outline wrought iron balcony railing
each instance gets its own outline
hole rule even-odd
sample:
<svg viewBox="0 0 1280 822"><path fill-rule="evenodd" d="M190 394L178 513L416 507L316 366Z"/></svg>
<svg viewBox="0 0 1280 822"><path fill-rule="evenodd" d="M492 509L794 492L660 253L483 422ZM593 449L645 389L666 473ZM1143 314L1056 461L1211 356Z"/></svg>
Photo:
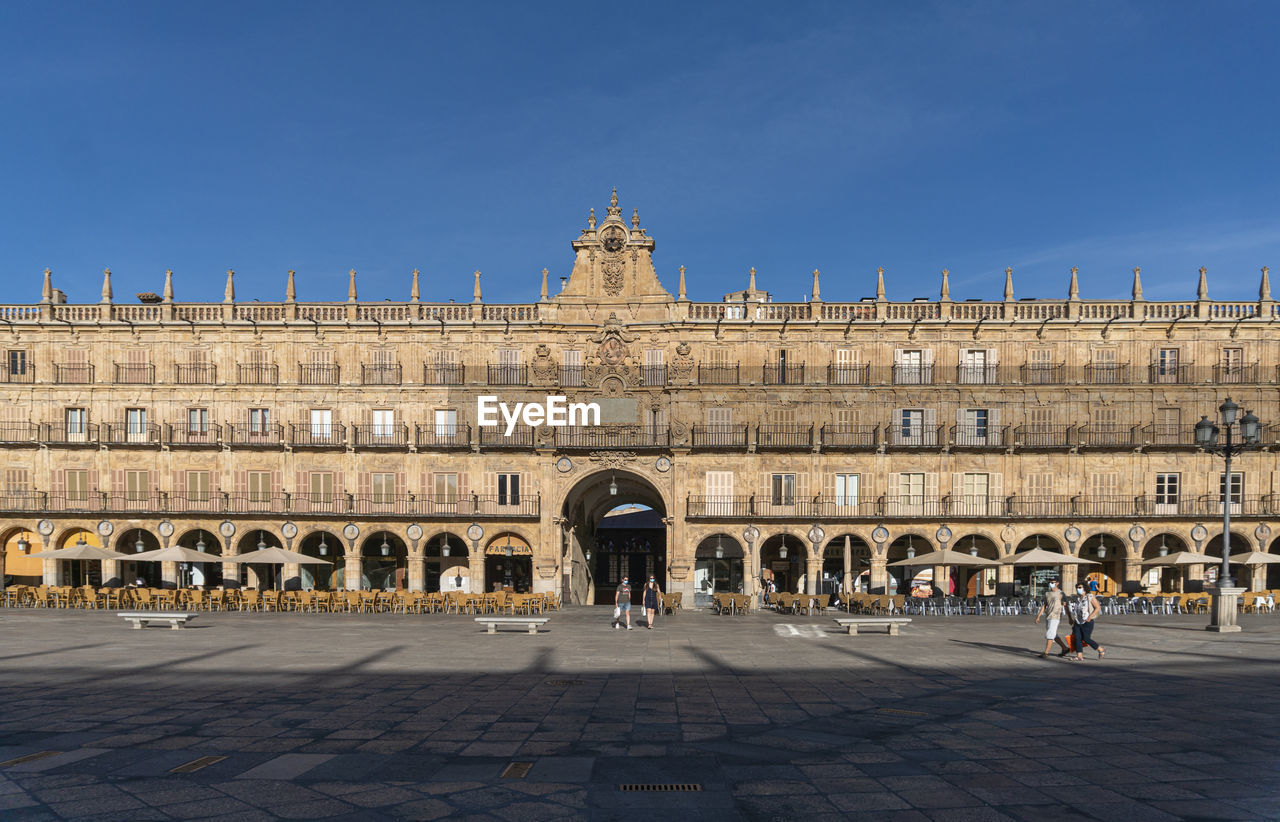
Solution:
<svg viewBox="0 0 1280 822"><path fill-rule="evenodd" d="M298 383L305 385L338 385L340 381L340 365L335 363L325 364L311 364L298 364Z"/></svg>
<svg viewBox="0 0 1280 822"><path fill-rule="evenodd" d="M424 385L463 385L465 380L465 365L460 363L430 363L424 365Z"/></svg>
<svg viewBox="0 0 1280 822"><path fill-rule="evenodd" d="M528 385L527 366L520 364L487 364L487 381L489 385L506 386L521 386Z"/></svg>
<svg viewBox="0 0 1280 822"><path fill-rule="evenodd" d="M763 424L756 427L756 444L759 449L810 449L813 444L813 427L806 425L782 424Z"/></svg>
<svg viewBox="0 0 1280 822"><path fill-rule="evenodd" d="M415 426L415 444L418 449L445 449L466 448L470 446L471 436L471 430L469 425L464 423L450 424L422 425Z"/></svg>
<svg viewBox="0 0 1280 822"><path fill-rule="evenodd" d="M165 426L165 442L172 446L215 446L219 444L221 433L221 425L210 423L193 424L183 423L181 424L169 424Z"/></svg>
<svg viewBox="0 0 1280 822"><path fill-rule="evenodd" d="M827 382L831 385L867 385L870 380L870 367L866 364L832 364L827 366Z"/></svg>
<svg viewBox="0 0 1280 822"><path fill-rule="evenodd" d="M709 449L720 448L746 448L748 439L748 427L744 425L730 425L717 424L713 425L693 425L692 430L692 447Z"/></svg>
<svg viewBox="0 0 1280 822"><path fill-rule="evenodd" d="M669 429L665 426L614 425L603 426L567 426L554 429L556 447L564 449L604 449L617 448L640 449L666 448L670 445Z"/></svg>
<svg viewBox="0 0 1280 822"><path fill-rule="evenodd" d="M132 363L114 363L114 382L118 384L153 384L155 380L155 365Z"/></svg>
<svg viewBox="0 0 1280 822"><path fill-rule="evenodd" d="M100 426L100 442L104 444L127 445L158 445L161 441L161 425L154 423L107 423Z"/></svg>
<svg viewBox="0 0 1280 822"><path fill-rule="evenodd" d="M217 380L217 372L216 365L209 363L199 363L195 364L174 364L174 383L187 385L200 384L215 384Z"/></svg>
<svg viewBox="0 0 1280 822"><path fill-rule="evenodd" d="M362 424L353 426L353 440L356 447L390 448L407 447L410 441L408 425L394 423L392 424Z"/></svg>
<svg viewBox="0 0 1280 822"><path fill-rule="evenodd" d="M402 381L402 369L400 364L376 363L374 364L361 364L361 377L363 385L399 385Z"/></svg>
<svg viewBox="0 0 1280 822"><path fill-rule="evenodd" d="M778 365L766 365L762 367L762 383L768 385L803 384L805 380L805 366L802 362L798 364Z"/></svg>
<svg viewBox="0 0 1280 822"><path fill-rule="evenodd" d="M335 448L346 447L346 428L342 423L322 422L305 422L289 424L289 444L294 447Z"/></svg>
<svg viewBox="0 0 1280 822"><path fill-rule="evenodd" d="M822 449L827 450L873 449L878 447L880 440L878 426L861 424L832 424L823 426L820 433Z"/></svg>
<svg viewBox="0 0 1280 822"><path fill-rule="evenodd" d="M283 446L285 433L283 424L264 424L227 423L223 428L225 442L230 445L244 447L258 447Z"/></svg>
<svg viewBox="0 0 1280 822"><path fill-rule="evenodd" d="M733 364L713 363L708 364L700 363L697 368L697 380L699 385L735 385L739 383L740 368L737 363Z"/></svg>
<svg viewBox="0 0 1280 822"><path fill-rule="evenodd" d="M94 365L87 363L61 363L54 365L54 382L61 384L89 384L94 382Z"/></svg>
<svg viewBox="0 0 1280 822"><path fill-rule="evenodd" d="M237 379L240 384L251 385L277 385L279 381L279 370L276 364L249 363L251 364L237 364Z"/></svg>

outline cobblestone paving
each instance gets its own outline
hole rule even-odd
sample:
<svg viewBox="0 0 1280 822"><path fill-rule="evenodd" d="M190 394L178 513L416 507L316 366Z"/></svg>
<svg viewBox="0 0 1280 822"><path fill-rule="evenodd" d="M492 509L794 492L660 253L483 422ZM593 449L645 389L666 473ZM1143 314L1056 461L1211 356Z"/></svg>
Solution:
<svg viewBox="0 0 1280 822"><path fill-rule="evenodd" d="M708 819L1058 820L1280 819L1280 740L1275 717L1280 691L1280 617L1245 616L1243 634L1221 637L1202 631L1206 617L1112 617L1095 631L1109 655L1082 663L1038 659L1041 633L1028 617L919 618L899 636L837 634L828 617L730 616L688 612L630 632L610 630L608 609L580 608L553 615L545 632L487 635L467 616L202 614L188 630L131 630L111 613L0 610L0 819L184 820L189 819L484 820L613 819L700 814ZM625 784L697 784L697 792L622 791ZM189 774L171 771L202 757L218 758Z"/></svg>

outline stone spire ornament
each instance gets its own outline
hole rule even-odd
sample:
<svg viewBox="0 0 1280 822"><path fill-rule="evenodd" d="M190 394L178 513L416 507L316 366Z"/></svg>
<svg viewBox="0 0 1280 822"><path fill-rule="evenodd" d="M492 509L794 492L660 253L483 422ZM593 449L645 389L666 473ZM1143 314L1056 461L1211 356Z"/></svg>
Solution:
<svg viewBox="0 0 1280 822"><path fill-rule="evenodd" d="M944 268L942 271L942 279L940 293L940 300L950 300L949 275L949 270Z"/></svg>
<svg viewBox="0 0 1280 822"><path fill-rule="evenodd" d="M820 276L820 272L818 269L814 269L812 273L813 277L813 283L811 297L811 301L821 301L820 283L819 280Z"/></svg>
<svg viewBox="0 0 1280 822"><path fill-rule="evenodd" d="M223 301L225 303L231 303L235 301L234 274L234 269L228 269Z"/></svg>
<svg viewBox="0 0 1280 822"><path fill-rule="evenodd" d="M112 302L113 296L111 281L111 273L109 267L104 269L104 276L101 294L101 302L106 303Z"/></svg>
<svg viewBox="0 0 1280 822"><path fill-rule="evenodd" d="M756 292L756 270L753 266L749 272L749 282L748 291L752 292Z"/></svg>
<svg viewBox="0 0 1280 822"><path fill-rule="evenodd" d="M877 271L876 299L882 302L885 298L884 267L879 267Z"/></svg>
<svg viewBox="0 0 1280 822"><path fill-rule="evenodd" d="M548 277L549 273L548 268L542 269L541 276L540 301L546 301L548 298Z"/></svg>
<svg viewBox="0 0 1280 822"><path fill-rule="evenodd" d="M348 301L353 302L357 301L356 271L353 267L349 272Z"/></svg>
<svg viewBox="0 0 1280 822"><path fill-rule="evenodd" d="M295 270L288 270L287 274L286 291L285 298L287 303L296 301Z"/></svg>
<svg viewBox="0 0 1280 822"><path fill-rule="evenodd" d="M481 276L480 270L476 270L474 274L473 301L478 303L482 301L482 296L480 280Z"/></svg>
<svg viewBox="0 0 1280 822"><path fill-rule="evenodd" d="M419 283L419 278L420 274L419 270L415 268L412 272L411 279L410 302L414 303L418 302L420 298Z"/></svg>
<svg viewBox="0 0 1280 822"><path fill-rule="evenodd" d="M618 199L616 186L613 188L610 200L610 205L608 209L608 216L615 218L620 218L621 210L618 204Z"/></svg>
<svg viewBox="0 0 1280 822"><path fill-rule="evenodd" d="M686 269L682 264L679 269L678 299L682 300L686 299L686 282L685 277Z"/></svg>
<svg viewBox="0 0 1280 822"><path fill-rule="evenodd" d="M1134 267L1133 272L1133 284L1131 298L1136 301L1144 299L1140 275L1140 267Z"/></svg>
<svg viewBox="0 0 1280 822"><path fill-rule="evenodd" d="M171 269L167 269L165 273L165 277L162 296L163 302L168 303L172 303L174 299L173 277L173 273Z"/></svg>
<svg viewBox="0 0 1280 822"><path fill-rule="evenodd" d="M589 230L595 230L597 224L597 220L594 211L593 206L589 211L588 224Z"/></svg>
<svg viewBox="0 0 1280 822"><path fill-rule="evenodd" d="M633 208L633 214L631 218L631 225L634 231L639 229L639 225L638 208Z"/></svg>
<svg viewBox="0 0 1280 822"><path fill-rule="evenodd" d="M1078 267L1074 266L1070 270L1071 275L1070 279L1068 297L1070 299L1079 299L1078 272Z"/></svg>
<svg viewBox="0 0 1280 822"><path fill-rule="evenodd" d="M1014 299L1014 295L1012 275L1012 267L1007 267L1005 272L1006 274L1003 297L1004 301L1011 301Z"/></svg>
<svg viewBox="0 0 1280 822"><path fill-rule="evenodd" d="M43 273L43 282L41 296L41 303L52 303L53 297L53 290L51 280L51 269L46 267Z"/></svg>
<svg viewBox="0 0 1280 822"><path fill-rule="evenodd" d="M1271 300L1271 290L1269 280L1269 267L1264 266L1261 270L1261 277L1259 293L1260 300Z"/></svg>
<svg viewBox="0 0 1280 822"><path fill-rule="evenodd" d="M1199 270L1199 280L1197 292L1197 300L1208 300L1207 277L1207 268L1202 266Z"/></svg>

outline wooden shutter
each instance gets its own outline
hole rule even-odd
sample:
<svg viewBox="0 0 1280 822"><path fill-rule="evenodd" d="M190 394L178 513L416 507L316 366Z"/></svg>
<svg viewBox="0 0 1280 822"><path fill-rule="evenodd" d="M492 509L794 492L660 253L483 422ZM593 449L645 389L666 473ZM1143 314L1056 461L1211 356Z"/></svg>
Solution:
<svg viewBox="0 0 1280 822"><path fill-rule="evenodd" d="M394 477L394 481L393 494L398 495L402 495L407 493L406 486L407 480L405 471L396 471Z"/></svg>
<svg viewBox="0 0 1280 822"><path fill-rule="evenodd" d="M51 493L54 498L62 498L66 497L66 470L56 470L51 473Z"/></svg>
<svg viewBox="0 0 1280 822"><path fill-rule="evenodd" d="M951 475L952 477L950 494L953 498L953 503L955 498L960 498L964 492L963 483L963 472L953 472Z"/></svg>
<svg viewBox="0 0 1280 822"><path fill-rule="evenodd" d="M457 480L457 486L459 498L468 497L471 493L469 489L469 476L467 472L459 470Z"/></svg>
<svg viewBox="0 0 1280 822"><path fill-rule="evenodd" d="M91 469L89 472L89 492L96 492L101 490L99 483L99 472L95 469Z"/></svg>
<svg viewBox="0 0 1280 822"><path fill-rule="evenodd" d="M346 493L345 478L345 471L334 472L333 485L333 493L337 496L341 496Z"/></svg>
<svg viewBox="0 0 1280 822"><path fill-rule="evenodd" d="M247 496L248 490L247 470L238 470L234 472L234 491L235 495L242 498Z"/></svg>
<svg viewBox="0 0 1280 822"><path fill-rule="evenodd" d="M923 411L923 417L924 433L921 442L926 445L937 445L937 408L925 408Z"/></svg>
<svg viewBox="0 0 1280 822"><path fill-rule="evenodd" d="M113 469L111 473L112 475L112 495L124 495L126 491L125 482L125 473L123 469Z"/></svg>
<svg viewBox="0 0 1280 822"><path fill-rule="evenodd" d="M365 471L358 472L357 479L358 494L365 499L369 499L372 494L372 473Z"/></svg>
<svg viewBox="0 0 1280 822"><path fill-rule="evenodd" d="M182 498L186 498L186 473L185 469L171 471L172 478L171 482L172 492L175 497Z"/></svg>
<svg viewBox="0 0 1280 822"><path fill-rule="evenodd" d="M936 472L926 472L924 476L924 497L926 504L933 500L936 500L939 496L939 474Z"/></svg>
<svg viewBox="0 0 1280 822"><path fill-rule="evenodd" d="M803 472L798 472L795 479L796 497L796 501L807 501L810 497L810 476L808 471Z"/></svg>

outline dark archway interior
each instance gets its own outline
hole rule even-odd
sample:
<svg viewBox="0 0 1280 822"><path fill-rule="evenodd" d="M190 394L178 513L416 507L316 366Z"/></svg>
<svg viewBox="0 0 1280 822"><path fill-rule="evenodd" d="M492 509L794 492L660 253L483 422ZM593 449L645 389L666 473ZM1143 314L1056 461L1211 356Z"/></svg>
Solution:
<svg viewBox="0 0 1280 822"><path fill-rule="evenodd" d="M566 601L577 603L613 604L615 590L623 577L629 577L634 591L638 591L650 574L656 578L664 591L669 589L664 501L659 491L643 477L624 470L598 471L579 481L567 496L563 512L573 567L567 581L570 590L561 592Z"/></svg>

